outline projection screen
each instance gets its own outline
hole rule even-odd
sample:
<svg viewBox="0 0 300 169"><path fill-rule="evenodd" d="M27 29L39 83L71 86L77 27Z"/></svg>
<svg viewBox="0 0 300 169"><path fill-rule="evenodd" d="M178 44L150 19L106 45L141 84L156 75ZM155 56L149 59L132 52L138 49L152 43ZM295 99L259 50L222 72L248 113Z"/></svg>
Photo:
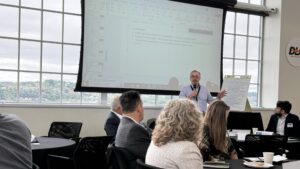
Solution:
<svg viewBox="0 0 300 169"><path fill-rule="evenodd" d="M201 84L205 84L209 82L220 85L222 76L222 40L224 20L224 9L220 8L182 2L165 0L84 0L82 5L83 9L83 29L81 53L80 67L77 85L75 91L120 92L131 89L135 89L143 93L170 94L177 94L182 86L189 84L189 73L193 70L199 70L202 74Z"/></svg>

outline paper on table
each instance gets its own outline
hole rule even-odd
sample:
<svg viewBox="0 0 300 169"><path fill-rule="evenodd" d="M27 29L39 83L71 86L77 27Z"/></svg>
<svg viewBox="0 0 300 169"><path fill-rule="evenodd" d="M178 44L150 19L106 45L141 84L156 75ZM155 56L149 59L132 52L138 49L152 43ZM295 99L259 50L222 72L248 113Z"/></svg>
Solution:
<svg viewBox="0 0 300 169"><path fill-rule="evenodd" d="M298 138L290 137L289 136L288 141L296 141L300 139Z"/></svg>
<svg viewBox="0 0 300 169"><path fill-rule="evenodd" d="M31 141L32 143L35 139L35 137L32 133L31 135Z"/></svg>
<svg viewBox="0 0 300 169"><path fill-rule="evenodd" d="M287 158L279 155L275 155L273 158L274 163L275 162L278 162L287 160Z"/></svg>
<svg viewBox="0 0 300 169"><path fill-rule="evenodd" d="M276 155L274 156L273 157L273 162L279 162L287 160L287 158L280 155ZM258 158L263 160L265 158L262 157L260 157Z"/></svg>
<svg viewBox="0 0 300 169"><path fill-rule="evenodd" d="M229 163L224 162L226 161L221 161L216 159L212 161L206 161L203 163L203 167L210 168L229 168Z"/></svg>
<svg viewBox="0 0 300 169"><path fill-rule="evenodd" d="M244 159L248 161L256 162L260 161L264 161L263 160L257 157L245 157Z"/></svg>
<svg viewBox="0 0 300 169"><path fill-rule="evenodd" d="M32 135L31 136L31 143L39 143L36 136Z"/></svg>
<svg viewBox="0 0 300 169"><path fill-rule="evenodd" d="M230 166L228 165L219 165L207 164L203 164L203 167L208 168L230 168Z"/></svg>
<svg viewBox="0 0 300 169"><path fill-rule="evenodd" d="M300 161L294 161L290 162L284 163L282 165L282 169L294 169L299 168L300 162Z"/></svg>
<svg viewBox="0 0 300 169"><path fill-rule="evenodd" d="M254 134L259 135L272 135L275 133L268 131L256 131L256 133Z"/></svg>
<svg viewBox="0 0 300 169"><path fill-rule="evenodd" d="M244 141L246 137L246 135L250 134L251 132L251 130L237 130L235 129L231 131L232 136L234 132L237 136L237 140L242 141Z"/></svg>

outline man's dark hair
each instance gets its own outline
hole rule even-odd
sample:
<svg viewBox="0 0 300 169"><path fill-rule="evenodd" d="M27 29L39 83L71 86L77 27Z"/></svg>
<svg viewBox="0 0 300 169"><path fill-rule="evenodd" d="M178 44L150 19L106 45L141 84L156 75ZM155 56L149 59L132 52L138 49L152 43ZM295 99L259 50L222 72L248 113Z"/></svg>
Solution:
<svg viewBox="0 0 300 169"><path fill-rule="evenodd" d="M140 103L142 103L140 96L140 93L136 91L132 90L130 91L128 91L124 93L120 96L120 101L122 108L123 112L127 112L126 113L130 112L134 112L137 107Z"/></svg>
<svg viewBox="0 0 300 169"><path fill-rule="evenodd" d="M277 108L281 108L283 110L287 113L290 113L291 107L292 109L292 104L288 101L278 101L276 105Z"/></svg>

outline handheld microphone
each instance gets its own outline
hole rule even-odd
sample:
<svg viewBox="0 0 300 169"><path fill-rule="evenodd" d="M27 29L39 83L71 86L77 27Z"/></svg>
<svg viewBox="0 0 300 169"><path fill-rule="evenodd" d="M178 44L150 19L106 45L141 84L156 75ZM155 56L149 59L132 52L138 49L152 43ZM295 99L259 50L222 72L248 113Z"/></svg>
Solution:
<svg viewBox="0 0 300 169"><path fill-rule="evenodd" d="M193 86L193 90L194 90L198 87L197 86L195 83Z"/></svg>
<svg viewBox="0 0 300 169"><path fill-rule="evenodd" d="M198 98L197 99L199 92L200 89L198 90L198 88L197 88L197 84L193 84L191 88L192 88L192 91L198 92L197 95L193 97L193 100L195 100L198 101ZM198 90L198 91L197 90Z"/></svg>

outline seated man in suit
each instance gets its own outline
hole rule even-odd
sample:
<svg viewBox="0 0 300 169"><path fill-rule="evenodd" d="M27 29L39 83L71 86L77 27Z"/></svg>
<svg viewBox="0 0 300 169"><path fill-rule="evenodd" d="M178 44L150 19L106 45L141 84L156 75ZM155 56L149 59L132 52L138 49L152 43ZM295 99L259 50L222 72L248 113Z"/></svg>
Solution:
<svg viewBox="0 0 300 169"><path fill-rule="evenodd" d="M295 137L299 136L300 131L299 130L299 120L298 116L295 115L290 113L290 111L292 107L291 103L288 101L278 101L276 106L275 113L271 117L267 128L266 131L271 131L277 134Z"/></svg>
<svg viewBox="0 0 300 169"><path fill-rule="evenodd" d="M31 134L29 130L25 124L21 119L14 115L10 114L5 115L0 113L0 169L32 169L32 162L31 139Z"/></svg>
<svg viewBox="0 0 300 169"><path fill-rule="evenodd" d="M117 133L115 142L115 146L118 147L124 148L129 152L126 154L126 158L131 168L135 168L136 162L135 162L137 158L141 159L145 159L146 153L151 140L148 131L139 123L143 120L144 112L143 103L138 92L134 91L129 91L122 94L120 98L121 105L123 109L123 117L121 120Z"/></svg>
<svg viewBox="0 0 300 169"><path fill-rule="evenodd" d="M122 108L120 102L120 97L118 96L116 97L115 97L112 103L111 110L111 111L108 116L106 120L104 128L108 136L114 136L115 138L117 131L118 127L121 119L122 119Z"/></svg>

